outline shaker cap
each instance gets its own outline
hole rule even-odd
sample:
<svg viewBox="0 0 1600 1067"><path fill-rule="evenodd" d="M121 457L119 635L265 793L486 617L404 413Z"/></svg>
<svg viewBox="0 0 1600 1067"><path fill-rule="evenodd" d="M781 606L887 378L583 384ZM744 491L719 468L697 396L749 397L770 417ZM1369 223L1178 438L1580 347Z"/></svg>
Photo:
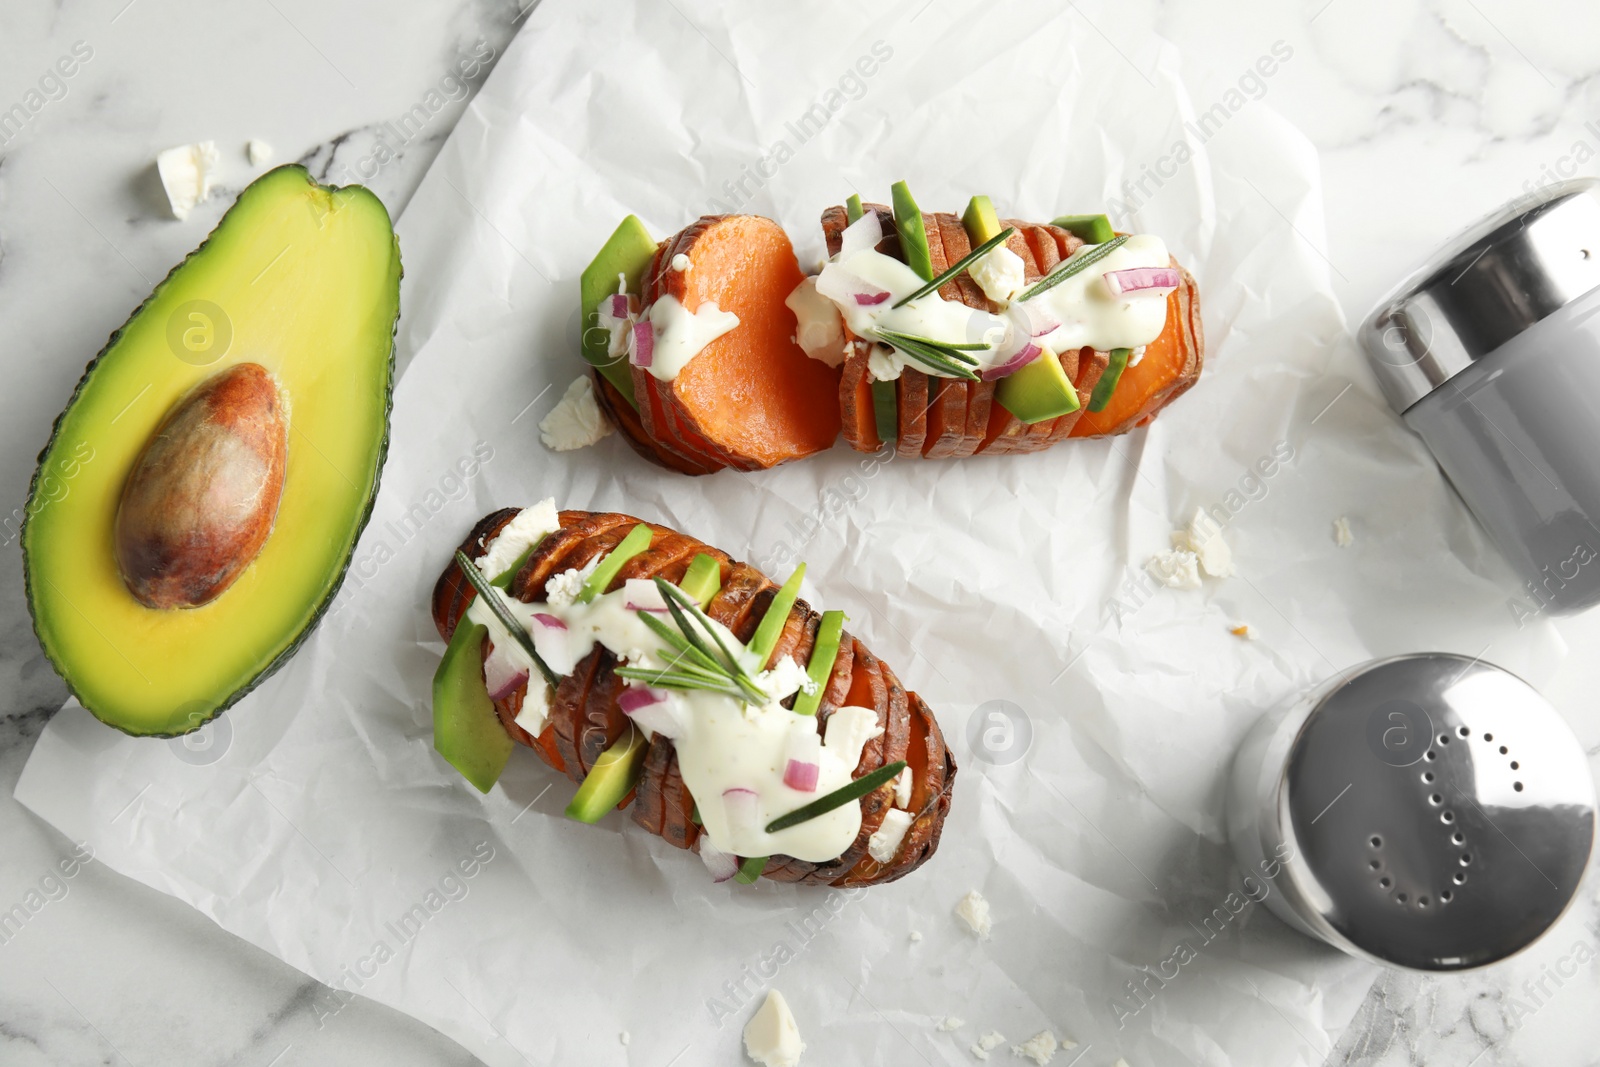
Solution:
<svg viewBox="0 0 1600 1067"><path fill-rule="evenodd" d="M1530 196L1519 198L1475 225L1424 264L1380 303L1359 328L1358 336L1385 395L1397 412L1402 412L1453 377L1533 325L1600 286L1600 179L1586 178L1559 183Z"/></svg>
<svg viewBox="0 0 1600 1067"><path fill-rule="evenodd" d="M1532 687L1503 668L1452 654L1431 653L1386 659L1352 673L1319 701L1293 742L1279 798L1283 830L1298 854L1292 865L1301 895L1344 948L1386 964L1424 970L1463 969L1493 963L1531 944L1563 914L1578 888L1593 845L1596 818L1594 786L1583 748L1558 712Z"/></svg>

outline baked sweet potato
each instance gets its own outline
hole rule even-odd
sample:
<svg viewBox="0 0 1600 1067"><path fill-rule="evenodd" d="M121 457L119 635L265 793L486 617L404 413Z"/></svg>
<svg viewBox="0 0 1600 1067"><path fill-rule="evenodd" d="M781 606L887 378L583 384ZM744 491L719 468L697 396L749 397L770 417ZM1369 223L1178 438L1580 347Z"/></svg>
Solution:
<svg viewBox="0 0 1600 1067"><path fill-rule="evenodd" d="M909 810L915 816L894 859L882 865L870 857L867 843L895 802L892 782L860 798L862 825L856 838L837 860L817 864L779 855L769 859L762 876L778 881L839 886L872 885L893 881L913 871L934 853L950 802L956 766L932 711L853 635L845 632L815 719L820 734L836 708L851 705L875 709L881 734L864 746L855 778L902 759L913 772ZM514 723L527 689L522 685L495 705L497 714L514 741L531 748L549 765L580 783L603 751L631 727L616 701L622 687L613 655L597 643L555 690L546 729L534 737ZM694 539L653 523L650 549L626 562L610 586L616 589L629 579L659 577L678 583L696 554L707 554L719 563L723 586L706 608L707 614L748 643L779 587L758 571ZM548 578L610 552L640 520L623 514L562 511L559 530L545 537L512 578L508 592L527 603L542 599ZM622 803L637 824L679 847L699 851L700 829L693 819L694 802L683 781L671 740L658 738L649 743L636 789ZM447 642L476 594L452 562L434 586L430 610L439 633ZM808 663L821 616L802 601L795 601L770 659L790 655L800 664ZM519 512L504 508L480 519L459 549L471 559L481 558L492 540Z"/></svg>

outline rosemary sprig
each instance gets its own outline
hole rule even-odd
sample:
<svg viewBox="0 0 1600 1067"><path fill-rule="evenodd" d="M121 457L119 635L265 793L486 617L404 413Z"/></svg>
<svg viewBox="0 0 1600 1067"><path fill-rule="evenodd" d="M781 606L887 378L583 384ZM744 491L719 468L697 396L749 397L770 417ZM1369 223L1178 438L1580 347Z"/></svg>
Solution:
<svg viewBox="0 0 1600 1067"><path fill-rule="evenodd" d="M977 366L977 360L965 353L969 351L981 351L989 349L990 345L982 343L949 343L888 330L880 329L874 332L877 337L923 365L951 377L978 380L979 376L971 368Z"/></svg>
<svg viewBox="0 0 1600 1067"><path fill-rule="evenodd" d="M1054 271L1037 282L1018 297L1015 302L1025 301L1053 287L1107 257L1129 239L1126 234L1094 247L1082 255L1068 259Z"/></svg>
<svg viewBox="0 0 1600 1067"><path fill-rule="evenodd" d="M751 677L693 598L665 579L655 578L655 582L663 597L676 629L642 612L638 615L647 627L678 653L672 662L661 668L622 667L617 672L620 676L670 689L711 691L751 704L765 704L770 697Z"/></svg>
<svg viewBox="0 0 1600 1067"><path fill-rule="evenodd" d="M770 822L764 830L770 834L806 822L868 794L898 776L907 764L903 759L880 768Z"/></svg>
<svg viewBox="0 0 1600 1067"><path fill-rule="evenodd" d="M489 606L496 619L531 659L545 679L553 687L559 686L561 677L553 671L536 650L531 636L500 598L498 594L470 558L458 549L455 558L458 567L481 600Z"/></svg>
<svg viewBox="0 0 1600 1067"><path fill-rule="evenodd" d="M958 262L911 294L891 305L891 309L897 309L912 301L935 291L953 279L994 248L1005 241L1015 232L1015 228L1010 227L981 244Z"/></svg>

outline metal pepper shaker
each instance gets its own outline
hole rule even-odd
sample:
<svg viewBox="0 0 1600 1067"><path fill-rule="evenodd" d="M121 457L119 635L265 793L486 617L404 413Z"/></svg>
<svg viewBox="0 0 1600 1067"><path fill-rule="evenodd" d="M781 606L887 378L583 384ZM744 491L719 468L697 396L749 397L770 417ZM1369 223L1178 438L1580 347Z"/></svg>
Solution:
<svg viewBox="0 0 1600 1067"><path fill-rule="evenodd" d="M1584 179L1557 184L1535 196L1519 199L1471 228L1386 297L1361 326L1358 335L1383 392L1406 423L1421 436L1465 502L1521 576L1530 612L1570 613L1600 603L1600 378L1600 180Z"/></svg>
<svg viewBox="0 0 1600 1067"><path fill-rule="evenodd" d="M1575 895L1594 843L1596 795L1584 750L1559 713L1533 688L1501 667L1451 654L1427 653L1374 661L1349 670L1262 719L1248 734L1231 767L1227 811L1230 842L1253 895L1294 928L1357 956L1387 965L1429 971L1465 969L1493 963L1531 944L1561 917Z"/></svg>

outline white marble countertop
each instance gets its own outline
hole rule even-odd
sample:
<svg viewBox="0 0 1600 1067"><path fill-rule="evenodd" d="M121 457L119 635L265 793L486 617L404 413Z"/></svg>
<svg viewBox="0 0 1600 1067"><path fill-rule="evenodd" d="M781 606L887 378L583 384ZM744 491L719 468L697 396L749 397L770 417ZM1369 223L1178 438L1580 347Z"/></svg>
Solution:
<svg viewBox="0 0 1600 1067"><path fill-rule="evenodd" d="M364 180L398 215L474 85L452 75L462 58L493 61L522 20L515 1L256 0L226 7L187 0L10 0L0 18L0 369L0 513L19 507L47 428L88 358L157 280L197 243L252 172L243 155L245 140L259 137L335 181ZM1083 29L1137 64L1152 56L1157 32L1181 48L1186 80L1199 111L1235 92L1294 121L1320 149L1327 232L1303 234L1327 260L1347 318L1354 322L1415 261L1470 220L1554 175L1600 174L1600 9L1581 0L1525 5L1502 0L1320 0L1291 6L1264 0L1183 4L1086 2L1074 7ZM18 932L0 931L0 1061L9 1064L426 1064L476 1062L449 1041L410 1019L358 998L332 1016L317 1007L319 984L225 933L182 904L88 862ZM1529 956L1472 975L1432 978L1392 973L1382 977L1328 1062L1339 1064L1593 1064L1593 1002L1600 985L1600 920L1591 881L1573 914ZM0 911L21 900L74 846L9 798L36 734L65 694L28 629L13 515L0 533ZM182 224L168 218L150 160L161 148L213 138L224 158L224 191ZM1560 623L1572 653L1546 691L1558 707L1576 708L1600 686L1600 614ZM1268 79L1251 75L1252 66L1280 40L1293 51ZM391 123L409 113L427 117L405 133ZM21 104L27 121L2 125L13 104Z"/></svg>

